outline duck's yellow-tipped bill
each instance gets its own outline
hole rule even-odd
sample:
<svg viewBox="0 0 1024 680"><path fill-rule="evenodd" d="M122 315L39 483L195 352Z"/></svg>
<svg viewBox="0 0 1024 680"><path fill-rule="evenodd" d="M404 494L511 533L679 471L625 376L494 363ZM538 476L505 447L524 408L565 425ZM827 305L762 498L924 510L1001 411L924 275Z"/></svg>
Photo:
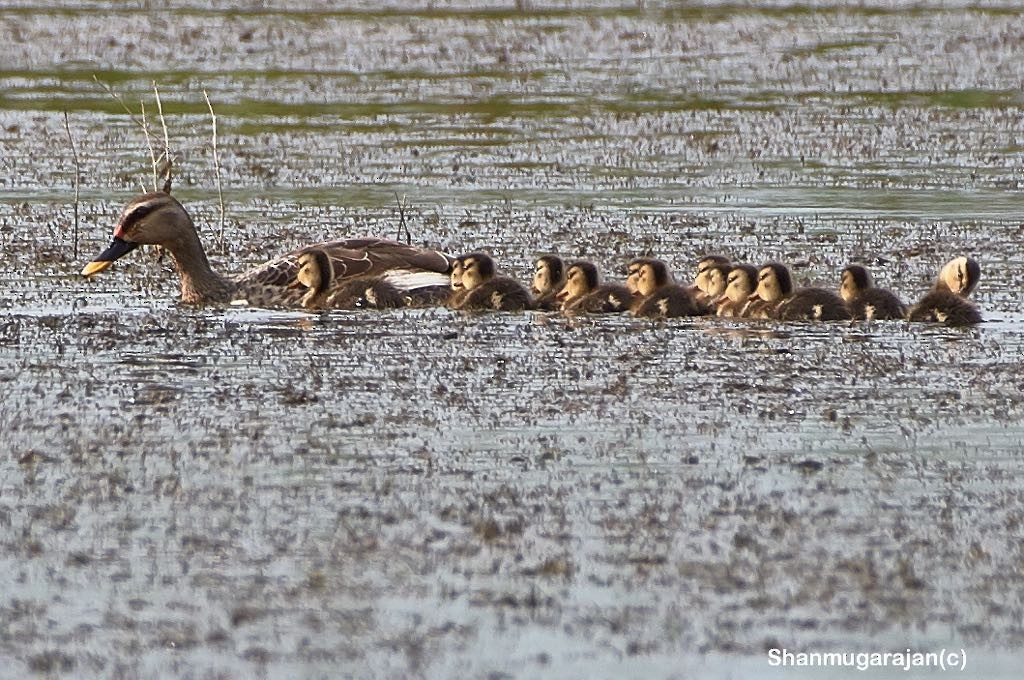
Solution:
<svg viewBox="0 0 1024 680"><path fill-rule="evenodd" d="M128 242L120 238L115 237L110 246L95 259L86 265L82 271L82 275L87 277L103 271L106 269L117 259L138 247L137 243Z"/></svg>
<svg viewBox="0 0 1024 680"><path fill-rule="evenodd" d="M88 263L83 269L81 273L84 276L88 277L103 271L110 267L113 261L105 260L95 260Z"/></svg>

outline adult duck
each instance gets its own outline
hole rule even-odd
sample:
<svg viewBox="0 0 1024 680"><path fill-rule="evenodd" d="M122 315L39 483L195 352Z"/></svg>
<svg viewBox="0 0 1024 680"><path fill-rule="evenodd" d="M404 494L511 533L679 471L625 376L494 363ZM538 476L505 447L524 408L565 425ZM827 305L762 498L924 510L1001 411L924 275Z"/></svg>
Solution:
<svg viewBox="0 0 1024 680"><path fill-rule="evenodd" d="M452 261L446 254L383 239L359 238L326 242L295 250L234 277L225 277L212 269L193 222L185 208L169 193L155 192L138 196L125 205L115 228L111 245L84 268L82 274L88 277L104 271L115 261L142 245L160 245L172 255L180 277L182 302L190 304L225 303L242 299L255 306L276 306L299 307L305 294L301 287L295 287L301 255L314 250L323 251L329 259L335 280L359 277L380 277L404 291L447 284Z"/></svg>

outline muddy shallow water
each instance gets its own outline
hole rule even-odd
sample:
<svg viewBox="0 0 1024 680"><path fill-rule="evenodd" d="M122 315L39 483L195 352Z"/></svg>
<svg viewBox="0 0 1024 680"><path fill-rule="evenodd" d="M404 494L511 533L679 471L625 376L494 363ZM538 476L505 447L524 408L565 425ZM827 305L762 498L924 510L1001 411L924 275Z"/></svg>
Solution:
<svg viewBox="0 0 1024 680"><path fill-rule="evenodd" d="M790 675L768 665L767 651L966 650L968 674L1015 678L1024 642L1024 403L1020 171L1024 18L995 3L984 9L905 3L664 6L658 3L481 3L443 8L302 2L126 9L119 3L31 3L0 10L0 307L0 676L204 677L740 677ZM972 253L985 270L976 298L988 321L968 330L902 323L786 325L700 319L664 322L535 314L463 315L440 309L326 315L178 305L171 264L139 250L91 282L76 274L107 242L119 209L150 177L145 137L92 74L153 115L152 81L159 85L178 171L175 192L193 214L216 266L232 273L308 241L358 234L395 235L402 211L415 240L454 252L488 246L509 272L525 279L537 252L590 256L615 276L632 255L655 251L687 276L697 255L714 250L752 261L785 259L802 280L833 286L847 261L867 261L879 282L913 300L952 254ZM227 216L222 249L204 87L217 107ZM66 109L83 169L79 254L74 256L72 161L62 121ZM888 669L871 676L934 677Z"/></svg>

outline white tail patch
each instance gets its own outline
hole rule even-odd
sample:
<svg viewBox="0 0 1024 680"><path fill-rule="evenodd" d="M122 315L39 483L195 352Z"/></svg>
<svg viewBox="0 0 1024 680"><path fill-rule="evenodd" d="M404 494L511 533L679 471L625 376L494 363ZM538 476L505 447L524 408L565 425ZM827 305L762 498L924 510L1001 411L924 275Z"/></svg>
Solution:
<svg viewBox="0 0 1024 680"><path fill-rule="evenodd" d="M447 287L451 285L451 279L448 275L434 272L403 270L391 270L382 275L383 280L393 285L400 290L414 290L420 288L439 286Z"/></svg>

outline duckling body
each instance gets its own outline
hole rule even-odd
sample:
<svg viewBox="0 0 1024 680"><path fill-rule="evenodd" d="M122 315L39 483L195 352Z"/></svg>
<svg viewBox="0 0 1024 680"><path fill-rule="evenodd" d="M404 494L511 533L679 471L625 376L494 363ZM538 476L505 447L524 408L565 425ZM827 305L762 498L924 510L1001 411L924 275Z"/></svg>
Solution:
<svg viewBox="0 0 1024 680"><path fill-rule="evenodd" d="M770 318L785 321L797 321L802 320L825 321L850 320L850 312L842 298L830 290L813 287L794 289L789 268L780 263L770 263L760 268L758 275L758 285L755 296L769 304L762 312Z"/></svg>
<svg viewBox="0 0 1024 680"><path fill-rule="evenodd" d="M532 284L532 293L534 297L534 308L543 311L553 311L561 308L561 304L556 297L565 283L565 267L561 258L554 255L546 255L538 258L535 262L535 271Z"/></svg>
<svg viewBox="0 0 1024 680"><path fill-rule="evenodd" d="M758 271L756 267L748 264L738 264L729 266L725 292L716 300L716 311L718 316L739 318L751 316L755 310L752 306L756 302L765 303L759 300L754 301L750 300L756 291ZM728 265L718 265L723 267Z"/></svg>
<svg viewBox="0 0 1024 680"><path fill-rule="evenodd" d="M332 262L328 254L320 249L312 249L300 255L297 261L299 269L296 275L296 283L307 288L301 299L302 306L307 309L345 309L368 308L378 309L402 307L406 305L405 297L394 285L380 278L335 279Z"/></svg>
<svg viewBox="0 0 1024 680"><path fill-rule="evenodd" d="M673 283L667 267L663 261L651 258L637 258L628 265L627 289L631 291L635 300L632 307L633 316L651 318L668 318L704 315L707 311L706 306L698 304L688 289Z"/></svg>
<svg viewBox="0 0 1024 680"><path fill-rule="evenodd" d="M618 313L628 311L633 303L633 296L625 286L618 284L601 284L599 273L595 265L589 261L579 260L568 264L566 275L566 282L557 298L562 302L562 310L568 312L605 313Z"/></svg>
<svg viewBox="0 0 1024 680"><path fill-rule="evenodd" d="M967 298L975 289L980 279L980 267L976 261L968 257L958 257L946 264L941 271L931 291L924 296L907 314L907 320L914 322L937 322L952 326L962 326L980 323L983 319L976 305Z"/></svg>
<svg viewBox="0 0 1024 680"><path fill-rule="evenodd" d="M497 275L493 259L485 253L471 253L460 258L462 267L461 284L464 291L456 308L467 310L522 311L533 308L532 299L528 291L523 285L511 278Z"/></svg>
<svg viewBox="0 0 1024 680"><path fill-rule="evenodd" d="M905 318L908 308L893 292L875 286L870 272L861 265L849 265L843 271L841 278L840 295L846 302L852 318L856 320L892 320Z"/></svg>

